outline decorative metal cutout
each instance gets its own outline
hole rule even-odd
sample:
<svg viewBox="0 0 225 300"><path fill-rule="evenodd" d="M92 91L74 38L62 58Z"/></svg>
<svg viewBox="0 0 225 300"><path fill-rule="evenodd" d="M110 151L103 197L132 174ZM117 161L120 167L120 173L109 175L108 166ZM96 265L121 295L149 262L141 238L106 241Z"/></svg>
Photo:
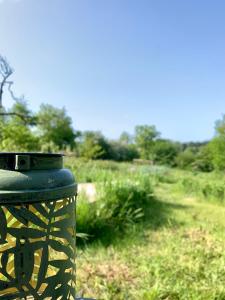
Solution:
<svg viewBox="0 0 225 300"><path fill-rule="evenodd" d="M37 300L47 299L51 300L68 299L75 300L75 197L65 199L52 202L31 203L24 205L23 204L15 206L9 205L0 206L0 299L9 300L33 299Z"/></svg>

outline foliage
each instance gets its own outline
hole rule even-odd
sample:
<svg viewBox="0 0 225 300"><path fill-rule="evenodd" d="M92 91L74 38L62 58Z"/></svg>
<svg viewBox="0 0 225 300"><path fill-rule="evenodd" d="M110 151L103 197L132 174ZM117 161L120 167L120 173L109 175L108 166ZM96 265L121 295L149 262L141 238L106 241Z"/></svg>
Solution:
<svg viewBox="0 0 225 300"><path fill-rule="evenodd" d="M86 131L85 133L84 131L80 138L79 151L80 156L85 158L86 159L102 159L107 158L109 151L109 147L110 147L108 143L102 134L98 131Z"/></svg>
<svg viewBox="0 0 225 300"><path fill-rule="evenodd" d="M139 157L139 154L134 144L127 144L119 142L110 142L110 154L108 158L108 159L112 159L116 161L131 161L134 159Z"/></svg>
<svg viewBox="0 0 225 300"><path fill-rule="evenodd" d="M215 124L216 135L221 137L225 137L225 115L223 115L221 119L216 121Z"/></svg>
<svg viewBox="0 0 225 300"><path fill-rule="evenodd" d="M212 154L210 150L209 144L207 144L205 145L200 147L199 151L197 154L196 159L193 163L192 166L193 170L195 170L205 172L209 172L213 171L214 168L212 160Z"/></svg>
<svg viewBox="0 0 225 300"><path fill-rule="evenodd" d="M18 124L24 125L27 126L32 126L36 125L36 117L30 109L29 109L27 101L25 101L24 99L20 99L14 103L12 107L9 111L10 113L15 114L11 116L11 121L13 121L15 125Z"/></svg>
<svg viewBox="0 0 225 300"><path fill-rule="evenodd" d="M19 151L23 152L32 151L38 151L40 148L39 139L35 135L31 129L31 124L33 123L34 119L32 112L28 108L26 102L22 101L17 101L13 106L10 111L11 112L16 114L11 117L7 116L3 116L0 122L0 147L1 151L13 151L17 152ZM21 114L23 118L19 117Z"/></svg>
<svg viewBox="0 0 225 300"><path fill-rule="evenodd" d="M178 154L175 158L175 162L176 166L182 169L197 171L208 172L212 171L214 168L212 161L212 153L210 149L210 144L204 144L196 147L192 145L193 146L186 147L184 151L178 153Z"/></svg>
<svg viewBox="0 0 225 300"><path fill-rule="evenodd" d="M196 155L191 148L188 148L178 154L175 160L176 165L180 168L183 169L191 169L193 164L194 163L196 159Z"/></svg>
<svg viewBox="0 0 225 300"><path fill-rule="evenodd" d="M132 143L133 142L133 138L128 132L124 131L125 132L122 132L119 138L119 143L121 143L123 145L127 145Z"/></svg>
<svg viewBox="0 0 225 300"><path fill-rule="evenodd" d="M225 154L224 156L225 150L225 137L221 136L217 136L211 140L209 144L209 148L211 153L213 167L217 170L225 170Z"/></svg>
<svg viewBox="0 0 225 300"><path fill-rule="evenodd" d="M3 125L0 125L0 136L1 138L0 143L0 147L1 151L12 151L18 152L37 151L40 147L39 143L39 139L35 136L29 128L23 125L19 124L16 125L14 122L10 122Z"/></svg>
<svg viewBox="0 0 225 300"><path fill-rule="evenodd" d="M192 172L155 166L135 166L131 164L117 164L109 162L103 162L104 171L109 169L118 179L118 171L124 179L135 167L133 174L144 174L151 183L157 178L161 180L154 186L154 197L158 200L151 199L148 206L144 208L145 217L142 221L128 226L122 235L112 234L113 240L107 247L96 239L96 243L88 244L84 248L78 247L78 267L77 286L84 297L90 295L95 299L132 299L155 300L164 299L179 300L194 299L198 300L213 299L224 299L225 294L224 281L224 266L225 254L224 229L225 223L224 215L225 211L223 194L224 190L224 174ZM89 208L83 215L83 223L90 218L93 206L86 203ZM109 231L104 231L103 236L108 237ZM175 179L170 182L166 181L171 176ZM113 192L110 187L109 194Z"/></svg>
<svg viewBox="0 0 225 300"><path fill-rule="evenodd" d="M154 142L157 137L159 137L160 133L157 131L155 126L143 125L139 125L135 127L135 141L138 148L139 149L141 158L146 159L153 159L153 150Z"/></svg>
<svg viewBox="0 0 225 300"><path fill-rule="evenodd" d="M175 164L175 160L180 150L180 145L181 144L172 142L169 140L167 140L159 139L155 141L153 149L154 159L154 163L162 165L167 165L174 166Z"/></svg>
<svg viewBox="0 0 225 300"><path fill-rule="evenodd" d="M51 142L55 145L60 149L64 149L69 146L72 149L75 145L75 139L76 135L74 130L72 126L72 120L67 114L65 108L60 109L48 104L42 104L39 111L37 115L38 133L43 143L43 144Z"/></svg>
<svg viewBox="0 0 225 300"><path fill-rule="evenodd" d="M211 159L213 167L217 170L225 170L225 154L224 156L225 150L225 115L223 115L222 119L217 121L215 125L216 133L215 137L210 141L209 146L209 150L211 155Z"/></svg>
<svg viewBox="0 0 225 300"><path fill-rule="evenodd" d="M151 203L152 195L152 186L149 180L148 176L140 175L136 176L130 177L119 177L115 176L109 180L97 184L97 194L94 202L88 202L88 199L85 199L85 195L82 195L80 201L78 201L77 216L77 226L80 232L90 235L90 240L100 238L106 242L110 241L116 233L121 233L131 224L136 222L143 217L144 208Z"/></svg>

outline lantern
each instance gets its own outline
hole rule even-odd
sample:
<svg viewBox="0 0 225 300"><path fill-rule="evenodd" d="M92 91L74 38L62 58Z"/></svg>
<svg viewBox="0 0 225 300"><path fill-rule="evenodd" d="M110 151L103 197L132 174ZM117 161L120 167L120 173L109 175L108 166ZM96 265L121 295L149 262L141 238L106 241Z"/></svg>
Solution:
<svg viewBox="0 0 225 300"><path fill-rule="evenodd" d="M72 173L68 170L63 168L63 158L61 154L23 153L0 153L0 299L36 299L50 299L54 300L61 299L75 299L75 215L76 185Z"/></svg>

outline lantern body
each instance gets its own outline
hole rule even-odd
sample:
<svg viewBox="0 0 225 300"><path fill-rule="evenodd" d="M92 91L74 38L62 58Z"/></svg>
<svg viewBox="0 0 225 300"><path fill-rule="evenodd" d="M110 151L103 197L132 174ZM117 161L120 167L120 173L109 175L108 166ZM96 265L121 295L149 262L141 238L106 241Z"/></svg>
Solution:
<svg viewBox="0 0 225 300"><path fill-rule="evenodd" d="M76 186L73 175L69 170L63 169L62 156L50 154L37 154L1 153L0 158L0 299L55 299L75 299L75 206Z"/></svg>

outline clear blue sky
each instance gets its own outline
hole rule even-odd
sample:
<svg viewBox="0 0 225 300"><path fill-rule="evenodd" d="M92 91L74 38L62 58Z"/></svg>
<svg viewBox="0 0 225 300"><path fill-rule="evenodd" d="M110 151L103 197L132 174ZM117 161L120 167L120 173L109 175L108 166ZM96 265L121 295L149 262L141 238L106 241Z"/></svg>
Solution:
<svg viewBox="0 0 225 300"><path fill-rule="evenodd" d="M155 124L163 137L184 141L210 139L214 133L214 121L222 116L225 110L225 0L78 0L0 0L0 53L6 56L15 69L15 90L20 94L24 93L29 100L33 110L37 110L42 101L60 107L65 106L69 114L73 119L74 127L80 130L101 130L108 138L117 138L124 129L131 133L136 124ZM5 98L5 106L11 106L10 100Z"/></svg>

